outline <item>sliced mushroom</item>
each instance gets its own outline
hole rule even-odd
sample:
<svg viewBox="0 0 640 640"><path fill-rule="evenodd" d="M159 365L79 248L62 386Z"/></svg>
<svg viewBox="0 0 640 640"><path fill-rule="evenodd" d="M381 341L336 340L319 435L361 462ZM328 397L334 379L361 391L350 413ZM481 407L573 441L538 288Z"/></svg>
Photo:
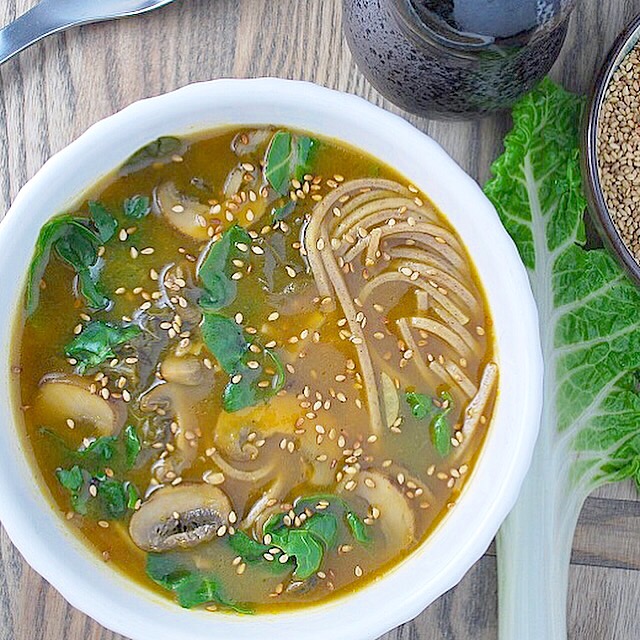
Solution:
<svg viewBox="0 0 640 640"><path fill-rule="evenodd" d="M223 450L228 457L237 460L248 460L255 449L254 441L259 438L266 439L277 434L291 437L291 443L295 441L304 461L313 467L310 482L316 485L326 485L331 483L334 474L328 461L339 454L338 448L330 452L328 447L336 447L335 442L325 438L318 443L317 434L313 425L309 425L301 433L298 420L305 415L306 411L292 394L274 397L267 403L232 413L221 412L217 421L214 439L216 446ZM328 431L333 425L327 423L328 413L323 423ZM248 439L251 433L257 434L257 438Z"/></svg>
<svg viewBox="0 0 640 640"><path fill-rule="evenodd" d="M226 494L220 488L207 484L184 484L174 487L167 487L157 490L140 508L131 518L129 530L132 539L139 548L151 552L161 552L179 548L192 547L214 538L221 525L228 525L231 504Z"/></svg>
<svg viewBox="0 0 640 640"><path fill-rule="evenodd" d="M415 522L413 513L401 491L383 474L375 470L365 470L358 475L358 483L353 493L363 499L372 507L376 507L380 513L378 521L390 549L395 553L408 547L415 539Z"/></svg>
<svg viewBox="0 0 640 640"><path fill-rule="evenodd" d="M208 231L208 225L209 207L193 199L179 193L174 184L169 182L158 187L155 192L155 204L168 223L180 232L198 241L205 241L209 240Z"/></svg>
<svg viewBox="0 0 640 640"><path fill-rule="evenodd" d="M240 165L235 166L227 176L224 184L223 191L226 198L231 198L240 191L243 185L246 172L244 168Z"/></svg>
<svg viewBox="0 0 640 640"><path fill-rule="evenodd" d="M152 412L160 409L164 414L173 416L176 427L174 433L174 450L171 455L159 459L154 468L154 474L160 482L175 478L191 466L197 457L198 437L198 421L195 409L197 404L209 394L214 382L214 373L193 356L179 357L172 355L167 357L161 366L161 372L167 381L152 388L141 397L140 408L143 412Z"/></svg>
<svg viewBox="0 0 640 640"><path fill-rule="evenodd" d="M161 374L165 380L186 386L196 386L200 385L202 381L203 367L202 363L195 357L180 357L173 355L168 357L161 363Z"/></svg>
<svg viewBox="0 0 640 640"><path fill-rule="evenodd" d="M122 401L110 399L106 400L101 396L91 392L91 384L95 384L92 380L75 375L55 374L49 374L42 379L39 391L35 401L34 410L36 417L42 416L49 423L55 421L63 424L70 419L76 426L88 425L100 435L115 435L120 431L126 419L126 408Z"/></svg>
<svg viewBox="0 0 640 640"><path fill-rule="evenodd" d="M262 129L259 129L247 131L236 135L231 144L231 147L235 154L239 156L243 156L256 151L260 146L265 145L269 141L273 134L274 130L270 128L266 128Z"/></svg>

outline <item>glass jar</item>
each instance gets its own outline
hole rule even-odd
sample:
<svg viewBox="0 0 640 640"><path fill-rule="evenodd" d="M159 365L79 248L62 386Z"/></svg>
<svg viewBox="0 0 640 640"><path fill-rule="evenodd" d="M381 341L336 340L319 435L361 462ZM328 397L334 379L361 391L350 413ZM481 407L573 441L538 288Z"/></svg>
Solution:
<svg viewBox="0 0 640 640"><path fill-rule="evenodd" d="M561 49L575 0L343 0L345 35L358 66L374 87L393 103L413 113L433 118L466 118L508 108L548 72Z"/></svg>

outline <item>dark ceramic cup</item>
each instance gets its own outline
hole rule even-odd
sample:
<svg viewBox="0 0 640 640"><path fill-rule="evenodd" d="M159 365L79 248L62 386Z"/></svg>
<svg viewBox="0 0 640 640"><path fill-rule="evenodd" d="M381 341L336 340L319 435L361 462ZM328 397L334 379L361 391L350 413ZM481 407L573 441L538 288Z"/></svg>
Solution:
<svg viewBox="0 0 640 640"><path fill-rule="evenodd" d="M358 66L376 89L392 102L410 112L433 118L468 118L508 108L548 72L562 47L570 14L576 0L343 0L345 34Z"/></svg>

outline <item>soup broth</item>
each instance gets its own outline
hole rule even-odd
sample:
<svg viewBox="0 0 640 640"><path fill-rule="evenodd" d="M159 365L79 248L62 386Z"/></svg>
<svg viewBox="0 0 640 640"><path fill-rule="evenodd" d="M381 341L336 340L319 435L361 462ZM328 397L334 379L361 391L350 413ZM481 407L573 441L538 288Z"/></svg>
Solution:
<svg viewBox="0 0 640 640"><path fill-rule="evenodd" d="M360 588L414 550L455 505L484 440L495 400L498 374L488 309L472 264L458 236L424 194L382 163L339 142L272 127L219 130L189 139L161 138L140 150L71 212L49 220L39 237L16 330L15 381L28 445L55 508L104 560L133 579L173 598L183 607L249 613L301 606Z"/></svg>

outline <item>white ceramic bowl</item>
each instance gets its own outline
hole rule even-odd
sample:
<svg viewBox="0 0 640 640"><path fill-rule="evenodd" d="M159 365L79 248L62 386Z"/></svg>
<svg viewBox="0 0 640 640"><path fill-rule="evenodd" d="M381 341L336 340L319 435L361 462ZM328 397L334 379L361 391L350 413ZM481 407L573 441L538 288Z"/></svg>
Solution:
<svg viewBox="0 0 640 640"><path fill-rule="evenodd" d="M541 406L542 370L536 310L526 274L515 248L481 190L435 142L408 123L359 98L306 83L274 79L222 80L192 85L166 95L138 102L93 126L77 140L52 158L21 191L0 227L0 272L3 276L0 299L0 518L10 537L32 567L48 580L70 603L109 628L135 640L211 640L291 637L302 633L307 640L370 640L415 616L458 581L486 549L514 503L529 463L538 429ZM100 560L71 530L45 499L17 434L15 403L10 385L11 330L39 228L49 217L75 204L81 194L145 144L161 135L179 135L220 126L263 123L291 126L345 141L388 163L425 192L452 223L469 250L483 284L494 321L500 375L498 399L484 448L458 503L421 547L379 580L352 594L323 605L277 615L237 616L184 610L130 581Z"/></svg>

